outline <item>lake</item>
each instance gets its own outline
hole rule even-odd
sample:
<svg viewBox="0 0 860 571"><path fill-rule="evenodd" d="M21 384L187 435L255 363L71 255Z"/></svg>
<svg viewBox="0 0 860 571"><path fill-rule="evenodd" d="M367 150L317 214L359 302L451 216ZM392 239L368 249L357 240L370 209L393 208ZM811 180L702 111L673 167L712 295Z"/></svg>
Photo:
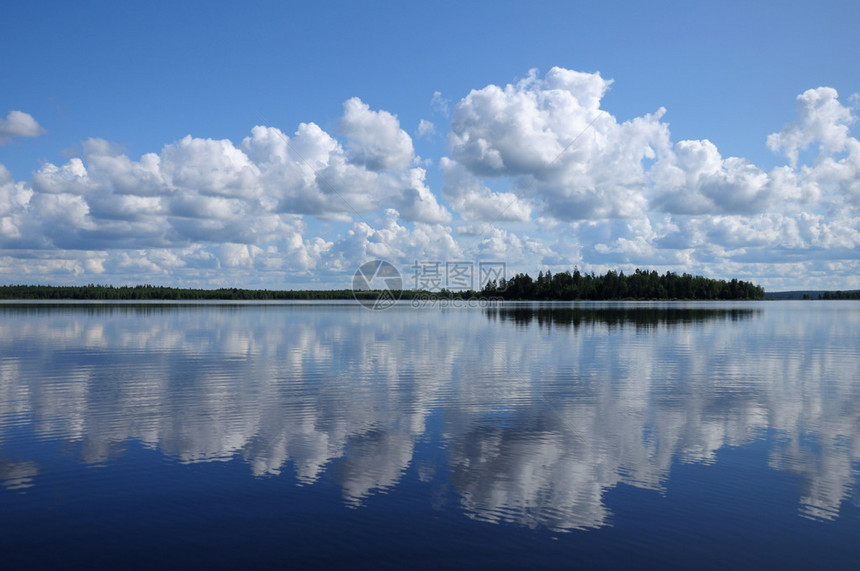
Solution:
<svg viewBox="0 0 860 571"><path fill-rule="evenodd" d="M0 304L0 568L314 568L615 568L676 567L715 568L854 568L860 554L860 302L512 303L492 306L415 308L408 302L377 312L352 303Z"/></svg>

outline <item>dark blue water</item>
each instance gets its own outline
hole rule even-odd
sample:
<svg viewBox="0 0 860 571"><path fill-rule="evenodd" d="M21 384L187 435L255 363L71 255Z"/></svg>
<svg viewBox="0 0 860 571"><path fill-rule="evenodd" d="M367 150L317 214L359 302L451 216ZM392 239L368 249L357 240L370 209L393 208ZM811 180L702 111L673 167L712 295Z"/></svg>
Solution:
<svg viewBox="0 0 860 571"><path fill-rule="evenodd" d="M0 564L1 568L237 568L346 567L350 568L703 567L854 568L860 554L860 304L853 302L765 302L712 304L511 304L494 308L413 309L409 304L374 312L353 304L179 305L0 305Z"/></svg>

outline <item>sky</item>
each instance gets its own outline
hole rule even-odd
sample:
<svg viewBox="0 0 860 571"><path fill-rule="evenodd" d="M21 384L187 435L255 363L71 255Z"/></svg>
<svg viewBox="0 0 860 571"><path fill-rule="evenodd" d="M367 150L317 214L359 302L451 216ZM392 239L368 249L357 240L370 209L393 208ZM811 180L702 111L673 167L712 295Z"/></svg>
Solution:
<svg viewBox="0 0 860 571"><path fill-rule="evenodd" d="M438 270L444 286L447 268L470 263L478 283L480 264L504 264L507 275L578 269L590 272L652 270L750 280L769 289L860 289L860 144L856 119L860 102L860 43L855 39L860 6L852 2L295 2L35 2L0 4L2 72L0 87L0 284L91 284L308 289L349 287L359 265L384 259L400 270L406 288Z"/></svg>

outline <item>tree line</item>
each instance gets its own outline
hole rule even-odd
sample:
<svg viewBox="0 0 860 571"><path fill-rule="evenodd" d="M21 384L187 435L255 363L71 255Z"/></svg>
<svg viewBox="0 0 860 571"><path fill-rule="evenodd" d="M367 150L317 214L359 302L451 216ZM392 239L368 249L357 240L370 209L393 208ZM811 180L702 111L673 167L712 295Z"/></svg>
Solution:
<svg viewBox="0 0 860 571"><path fill-rule="evenodd" d="M431 292L415 290L403 290L399 296L402 300L431 295L489 298L509 300L622 300L626 299L744 300L764 299L764 289L751 283L734 279L727 281L670 272L661 275L656 272L637 269L629 275L611 270L605 274L583 273L578 268L554 274L541 271L535 279L525 273L519 273L509 279L490 280L481 290ZM232 300L240 301L289 300L335 300L359 298L373 299L380 294L374 291L332 290L261 290L237 288L195 289L148 285L120 286L87 284L81 286L16 285L0 286L0 299L39 300Z"/></svg>
<svg viewBox="0 0 860 571"><path fill-rule="evenodd" d="M355 296L350 289L336 290L260 290L236 288L202 289L179 288L149 285L124 286L100 285L91 284L82 286L14 285L0 286L0 299L45 300L172 300L180 301L207 300L263 301L268 300L326 300L351 299ZM373 292L354 292L358 295L364 295L372 298L378 295Z"/></svg>
<svg viewBox="0 0 860 571"><path fill-rule="evenodd" d="M828 300L855 300L860 299L860 290L852 290L850 291L842 291L824 292L819 295L819 299Z"/></svg>
<svg viewBox="0 0 860 571"><path fill-rule="evenodd" d="M553 274L549 271L539 273L536 280L526 274L520 273L511 278L489 281L480 292L482 296L497 296L504 299L519 300L596 300L653 299L662 300L673 299L696 300L764 300L764 289L752 283L733 279L729 281L712 279L685 273L681 275L670 272L661 275L656 272L637 269L629 275L611 270L604 274L582 273L577 268L573 272L567 271Z"/></svg>

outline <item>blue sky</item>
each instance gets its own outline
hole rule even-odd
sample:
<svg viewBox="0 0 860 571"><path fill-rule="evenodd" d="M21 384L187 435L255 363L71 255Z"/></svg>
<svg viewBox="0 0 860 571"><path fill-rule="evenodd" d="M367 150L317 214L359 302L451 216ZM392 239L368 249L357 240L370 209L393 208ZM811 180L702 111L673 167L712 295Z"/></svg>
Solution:
<svg viewBox="0 0 860 571"><path fill-rule="evenodd" d="M4 71L0 104L0 283L91 283L269 287L346 287L359 263L386 258L408 274L415 261L504 261L511 271L648 268L752 280L770 289L860 287L860 156L855 119L860 85L856 3L627 2L317 3L18 2L0 6Z"/></svg>

